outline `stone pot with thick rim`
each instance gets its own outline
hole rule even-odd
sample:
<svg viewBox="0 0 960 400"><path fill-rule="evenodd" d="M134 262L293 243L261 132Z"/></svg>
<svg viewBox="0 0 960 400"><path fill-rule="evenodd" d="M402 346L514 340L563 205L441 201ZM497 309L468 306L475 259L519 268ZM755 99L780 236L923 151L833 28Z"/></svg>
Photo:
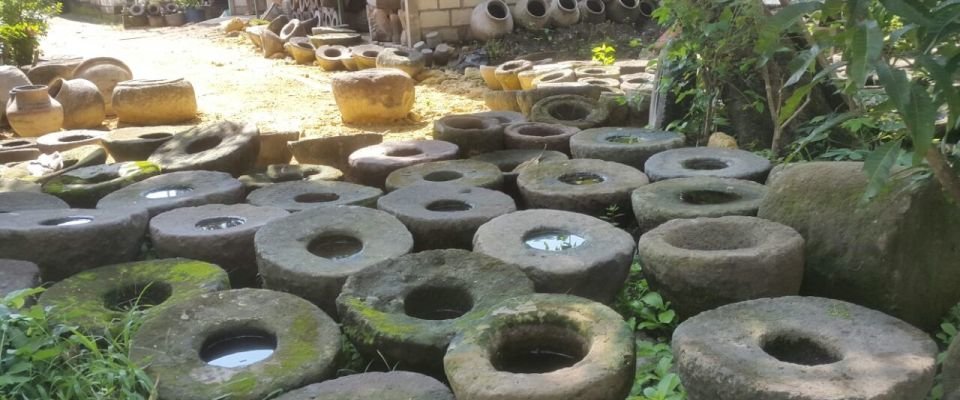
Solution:
<svg viewBox="0 0 960 400"><path fill-rule="evenodd" d="M608 4L606 10L606 16L612 21L620 23L628 23L637 19L640 13L639 0L611 0Z"/></svg>
<svg viewBox="0 0 960 400"><path fill-rule="evenodd" d="M172 79L144 79L130 80L119 83L115 86L112 96L115 110L119 121L139 125L156 125L175 124L191 120L197 116L197 104L195 91L191 83L181 78Z"/></svg>
<svg viewBox="0 0 960 400"><path fill-rule="evenodd" d="M548 13L549 4L544 0L520 0L515 4L513 16L516 23L525 29L535 31L544 30L549 22Z"/></svg>
<svg viewBox="0 0 960 400"><path fill-rule="evenodd" d="M581 0L577 3L580 9L580 23L600 23L606 20L606 4L601 0Z"/></svg>
<svg viewBox="0 0 960 400"><path fill-rule="evenodd" d="M49 95L62 105L64 117L62 127L66 129L86 129L100 127L105 118L105 103L102 95L96 85L84 79L65 80L58 78L48 88Z"/></svg>
<svg viewBox="0 0 960 400"><path fill-rule="evenodd" d="M64 116L61 104L49 96L47 85L26 85L16 87L10 91L10 96L6 109L6 117L12 128L21 137L37 137L48 133L57 131L61 128Z"/></svg>
<svg viewBox="0 0 960 400"><path fill-rule="evenodd" d="M9 98L9 93L14 87L30 85L31 83L26 74L17 67L9 66L0 66L0 103L5 107ZM0 111L0 121L4 121L5 111Z"/></svg>
<svg viewBox="0 0 960 400"><path fill-rule="evenodd" d="M118 59L107 57L94 57L86 60L76 67L73 75L75 79L85 79L93 83L97 86L104 100L106 115L110 116L114 115L112 103L113 93L114 89L119 82L125 81L133 79L133 75L131 69L124 63Z"/></svg>
<svg viewBox="0 0 960 400"><path fill-rule="evenodd" d="M502 0L489 0L477 5L472 12L470 22L470 32L472 37L478 40L488 40L503 36L512 32L514 25L513 17L508 6Z"/></svg>
<svg viewBox="0 0 960 400"><path fill-rule="evenodd" d="M575 24L580 21L580 9L577 4L576 0L551 0L547 13L550 25L556 27L563 27Z"/></svg>

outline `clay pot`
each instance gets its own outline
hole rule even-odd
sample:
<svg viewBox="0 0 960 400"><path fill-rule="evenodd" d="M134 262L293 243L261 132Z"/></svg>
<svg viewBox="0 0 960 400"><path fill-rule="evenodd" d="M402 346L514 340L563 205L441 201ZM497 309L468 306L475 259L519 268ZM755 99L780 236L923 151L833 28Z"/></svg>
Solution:
<svg viewBox="0 0 960 400"><path fill-rule="evenodd" d="M5 106L9 97L9 93L14 87L30 85L30 81L27 76L18 68L11 66L0 66L0 101ZM5 112L0 112L0 120L4 119Z"/></svg>
<svg viewBox="0 0 960 400"><path fill-rule="evenodd" d="M643 19L648 19L652 18L653 13L659 6L658 1L654 0L640 0L638 8L639 16Z"/></svg>
<svg viewBox="0 0 960 400"><path fill-rule="evenodd" d="M283 52L283 43L279 36L269 29L264 29L261 33L261 45L264 57L269 58L275 54Z"/></svg>
<svg viewBox="0 0 960 400"><path fill-rule="evenodd" d="M518 25L525 29L535 31L544 30L549 22L548 14L549 4L544 0L519 0L514 7L513 18Z"/></svg>
<svg viewBox="0 0 960 400"><path fill-rule="evenodd" d="M105 112L107 116L114 115L112 104L112 98L114 87L120 82L133 79L133 75L129 67L124 63L118 59L107 57L94 57L86 60L76 67L73 74L74 79L85 79L96 85L103 97L105 108Z"/></svg>
<svg viewBox="0 0 960 400"><path fill-rule="evenodd" d="M177 13L167 14L163 17L167 26L171 26L175 27L184 25L186 22L186 18L183 12L175 12Z"/></svg>
<svg viewBox="0 0 960 400"><path fill-rule="evenodd" d="M639 4L639 0L611 0L607 6L606 10L606 14L609 19L615 22L622 23L628 23L637 19L640 11Z"/></svg>
<svg viewBox="0 0 960 400"><path fill-rule="evenodd" d="M60 130L63 120L63 109L59 102L51 98L48 93L48 87L44 85L27 85L16 87L10 91L10 95L6 109L7 119L13 129L21 137L36 137Z"/></svg>
<svg viewBox="0 0 960 400"><path fill-rule="evenodd" d="M532 69L533 63L526 60L514 60L501 64L495 71L495 76L504 90L518 90L522 89L518 75L521 72Z"/></svg>
<svg viewBox="0 0 960 400"><path fill-rule="evenodd" d="M580 23L600 23L606 20L606 6L603 0L580 0L578 4L580 11Z"/></svg>
<svg viewBox="0 0 960 400"><path fill-rule="evenodd" d="M49 87L49 95L62 105L64 117L62 127L66 129L76 129L95 128L101 126L105 116L105 105L104 100L96 85L84 79L76 79L72 80L56 79Z"/></svg>
<svg viewBox="0 0 960 400"><path fill-rule="evenodd" d="M488 40L503 36L513 31L514 24L512 15L507 4L500 0L488 0L477 5L472 12L470 22L470 33L473 38L479 40Z"/></svg>
<svg viewBox="0 0 960 400"><path fill-rule="evenodd" d="M44 61L31 68L27 73L27 76L33 84L44 85L48 85L58 78L68 79L72 79L74 69L84 60L79 57L64 58Z"/></svg>
<svg viewBox="0 0 960 400"><path fill-rule="evenodd" d="M281 30L279 36L281 40L285 43L289 42L291 38L297 37L301 37L306 36L306 32L303 28L299 19L291 19Z"/></svg>
<svg viewBox="0 0 960 400"><path fill-rule="evenodd" d="M266 26L266 30L268 30L279 36L281 32L285 25L290 22L290 18L285 15L280 15L274 19Z"/></svg>
<svg viewBox="0 0 960 400"><path fill-rule="evenodd" d="M349 49L343 46L337 45L324 45L317 49L315 54L316 56L317 62L322 69L326 71L332 71L346 68L344 67L344 62L351 59L351 54Z"/></svg>
<svg viewBox="0 0 960 400"><path fill-rule="evenodd" d="M174 79L147 79L129 80L118 84L114 90L113 97L115 108L119 121L143 126L154 125L174 124L190 120L196 117L197 109L196 95L191 83L181 78Z"/></svg>
<svg viewBox="0 0 960 400"><path fill-rule="evenodd" d="M496 90L501 90L502 86L497 79L495 73L497 66L491 65L481 65L479 68L481 76L489 89Z"/></svg>
<svg viewBox="0 0 960 400"><path fill-rule="evenodd" d="M372 68L376 68L376 60L383 48L380 46L367 44L369 45L362 45L351 47L352 58L356 63L357 70L360 70Z"/></svg>
<svg viewBox="0 0 960 400"><path fill-rule="evenodd" d="M252 26L248 27L243 31L246 36L257 49L262 49L261 35L263 30L266 29L262 26Z"/></svg>
<svg viewBox="0 0 960 400"><path fill-rule="evenodd" d="M308 42L299 42L289 41L284 46L286 50L295 60L299 64L304 65L313 64L316 58L316 49Z"/></svg>
<svg viewBox="0 0 960 400"><path fill-rule="evenodd" d="M575 24L580 20L580 10L575 0L552 0L547 13L550 25L557 27L563 27Z"/></svg>

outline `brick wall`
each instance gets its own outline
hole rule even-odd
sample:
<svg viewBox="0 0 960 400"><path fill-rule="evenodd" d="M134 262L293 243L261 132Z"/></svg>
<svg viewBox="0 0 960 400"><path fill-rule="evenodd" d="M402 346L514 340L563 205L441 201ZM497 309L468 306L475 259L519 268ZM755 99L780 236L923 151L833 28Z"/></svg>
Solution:
<svg viewBox="0 0 960 400"><path fill-rule="evenodd" d="M446 42L454 42L470 40L469 33L470 17L475 6L479 4L485 0L407 0L408 4L416 2L418 9L420 33L412 32L415 40L422 40L423 34L433 31L439 31ZM511 8L517 0L504 0Z"/></svg>

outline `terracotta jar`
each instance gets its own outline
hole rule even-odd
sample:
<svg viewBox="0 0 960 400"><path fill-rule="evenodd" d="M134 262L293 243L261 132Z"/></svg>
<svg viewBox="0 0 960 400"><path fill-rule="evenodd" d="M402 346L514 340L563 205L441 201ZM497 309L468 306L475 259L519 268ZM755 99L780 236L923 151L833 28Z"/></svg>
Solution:
<svg viewBox="0 0 960 400"><path fill-rule="evenodd" d="M96 85L84 79L65 80L57 78L49 87L49 95L62 105L64 116L63 129L83 129L100 127L105 117L105 102Z"/></svg>
<svg viewBox="0 0 960 400"><path fill-rule="evenodd" d="M601 23L606 20L606 3L602 0L581 0L577 3L580 9L580 23Z"/></svg>
<svg viewBox="0 0 960 400"><path fill-rule="evenodd" d="M30 85L30 81L25 73L16 67L10 66L0 66L0 102L4 107L6 106L10 91L14 88L20 86ZM4 111L0 111L0 121L3 121L5 113Z"/></svg>
<svg viewBox="0 0 960 400"><path fill-rule="evenodd" d="M514 24L513 17L508 6L502 0L488 0L476 6L472 12L470 22L470 33L473 38L479 40L488 40L503 36L512 32Z"/></svg>
<svg viewBox="0 0 960 400"><path fill-rule="evenodd" d="M112 99L113 91L117 83L133 79L133 75L129 67L124 63L118 59L107 57L94 57L86 60L78 66L74 71L73 77L76 79L85 79L96 85L104 99L105 109L105 113L109 116L114 115L112 104Z"/></svg>
<svg viewBox="0 0 960 400"><path fill-rule="evenodd" d="M50 97L48 93L48 87L44 85L27 85L16 87L10 91L10 97L7 104L6 115L11 126L18 135L24 137L36 137L60 130L63 120L63 109L60 103Z"/></svg>
<svg viewBox="0 0 960 400"><path fill-rule="evenodd" d="M563 27L572 25L578 23L580 19L580 10L575 0L551 0L548 12L548 18L551 25L555 27Z"/></svg>
<svg viewBox="0 0 960 400"><path fill-rule="evenodd" d="M549 20L548 15L549 3L544 0L519 0L514 7L513 17L516 23L525 29L532 31L540 31L545 29Z"/></svg>

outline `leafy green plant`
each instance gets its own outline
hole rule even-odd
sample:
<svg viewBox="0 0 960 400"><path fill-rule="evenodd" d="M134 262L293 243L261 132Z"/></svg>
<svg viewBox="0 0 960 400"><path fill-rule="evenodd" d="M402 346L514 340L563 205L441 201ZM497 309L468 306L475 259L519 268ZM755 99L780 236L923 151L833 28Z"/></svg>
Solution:
<svg viewBox="0 0 960 400"><path fill-rule="evenodd" d="M662 336L668 334L676 325L678 321L675 311L670 308L670 303L664 301L660 295L649 288L649 284L642 276L642 268L638 260L635 260L631 266L629 276L626 284L614 303L615 307L634 329L645 331L654 335Z"/></svg>
<svg viewBox="0 0 960 400"><path fill-rule="evenodd" d="M47 310L37 305L24 308L27 299L40 293L44 289L34 289L12 293L0 302L0 394L0 398L12 400L55 399L146 399L155 397L155 382L129 359L129 345L131 337L141 323L141 313L134 311L128 312L120 323L122 329L115 335L98 336L80 332L76 327L55 323L48 319Z"/></svg>
<svg viewBox="0 0 960 400"><path fill-rule="evenodd" d="M27 65L32 63L34 59L34 54L41 38L48 32L48 18L60 12L60 4L55 0L0 0L0 45L3 49L4 61L18 65Z"/></svg>
<svg viewBox="0 0 960 400"><path fill-rule="evenodd" d="M613 46L606 43L601 43L601 44L592 48L592 59L599 62L604 65L612 65L616 60L616 48Z"/></svg>

